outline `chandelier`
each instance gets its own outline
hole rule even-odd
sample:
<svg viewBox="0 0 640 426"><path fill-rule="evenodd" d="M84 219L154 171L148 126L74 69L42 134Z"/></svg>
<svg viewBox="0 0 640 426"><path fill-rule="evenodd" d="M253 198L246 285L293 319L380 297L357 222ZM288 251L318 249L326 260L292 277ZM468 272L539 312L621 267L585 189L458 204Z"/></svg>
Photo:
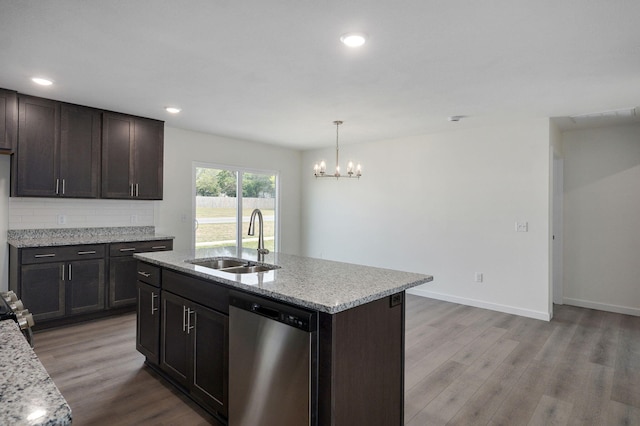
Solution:
<svg viewBox="0 0 640 426"><path fill-rule="evenodd" d="M347 175L340 175L339 156L339 126L344 122L338 120L333 122L336 126L336 162L335 173L331 174L326 174L326 164L324 160L314 165L314 175L316 178L323 177L333 177L337 179L341 177L352 178L360 178L362 174L361 171L361 166L359 163L354 169L354 165L352 161L349 161L347 165Z"/></svg>

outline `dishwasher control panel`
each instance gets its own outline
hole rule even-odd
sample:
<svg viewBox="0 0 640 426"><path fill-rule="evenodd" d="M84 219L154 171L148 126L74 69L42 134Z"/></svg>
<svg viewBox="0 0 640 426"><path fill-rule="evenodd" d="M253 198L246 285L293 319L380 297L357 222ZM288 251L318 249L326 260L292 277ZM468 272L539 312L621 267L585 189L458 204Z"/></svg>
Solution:
<svg viewBox="0 0 640 426"><path fill-rule="evenodd" d="M308 311L304 309L268 299L234 291L230 295L230 305L270 319L307 332L315 331L317 327L317 313L312 311Z"/></svg>

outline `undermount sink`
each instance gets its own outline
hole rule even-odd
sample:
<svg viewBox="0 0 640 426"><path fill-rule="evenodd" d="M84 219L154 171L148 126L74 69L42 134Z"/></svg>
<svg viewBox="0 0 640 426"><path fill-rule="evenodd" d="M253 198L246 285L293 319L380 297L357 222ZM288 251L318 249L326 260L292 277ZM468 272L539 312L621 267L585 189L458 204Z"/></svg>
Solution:
<svg viewBox="0 0 640 426"><path fill-rule="evenodd" d="M264 272L272 270L278 268L274 265L253 265L251 266L242 266L226 268L222 270L223 272L239 274L250 273Z"/></svg>
<svg viewBox="0 0 640 426"><path fill-rule="evenodd" d="M245 266L250 262L239 259L203 259L201 260L195 260L188 262L197 265L202 266L213 269L221 269L228 268L232 267Z"/></svg>
<svg viewBox="0 0 640 426"><path fill-rule="evenodd" d="M223 272L235 274L241 274L265 272L280 268L279 266L267 264L258 263L242 259L228 258L211 258L207 259L198 259L187 261L189 263Z"/></svg>

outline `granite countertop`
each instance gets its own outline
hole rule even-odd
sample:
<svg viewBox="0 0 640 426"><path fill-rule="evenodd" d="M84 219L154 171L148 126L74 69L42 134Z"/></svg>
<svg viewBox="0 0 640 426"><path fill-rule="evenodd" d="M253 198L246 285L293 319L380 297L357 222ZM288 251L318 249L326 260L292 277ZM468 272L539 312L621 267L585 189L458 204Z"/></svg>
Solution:
<svg viewBox="0 0 640 426"><path fill-rule="evenodd" d="M198 249L195 255L178 251L134 254L138 259L170 269L197 277L212 280L244 291L266 296L322 312L334 314L434 280L432 276L421 274L311 258L275 253L266 254L265 263L278 265L282 268L262 273L232 274L188 263L188 260L215 257L240 257L254 262L257 258L256 250L245 249L238 255L235 248L223 248L219 249Z"/></svg>
<svg viewBox="0 0 640 426"><path fill-rule="evenodd" d="M19 329L18 325L12 320L0 321L0 408L0 425L70 425L72 421L71 409Z"/></svg>
<svg viewBox="0 0 640 426"><path fill-rule="evenodd" d="M137 227L113 227L91 228L71 228L39 229L9 230L7 234L7 240L8 244L17 248L26 248L52 246L59 246L89 244L99 244L138 241L148 241L174 239L174 237L155 233L155 226L139 226Z"/></svg>

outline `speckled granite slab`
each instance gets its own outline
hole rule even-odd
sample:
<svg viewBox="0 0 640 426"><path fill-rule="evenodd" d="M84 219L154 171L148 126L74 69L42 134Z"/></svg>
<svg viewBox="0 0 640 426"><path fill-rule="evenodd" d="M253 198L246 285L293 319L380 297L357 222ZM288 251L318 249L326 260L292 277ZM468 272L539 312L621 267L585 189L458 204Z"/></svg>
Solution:
<svg viewBox="0 0 640 426"><path fill-rule="evenodd" d="M13 320L0 321L0 425L70 425L72 421L71 409Z"/></svg>
<svg viewBox="0 0 640 426"><path fill-rule="evenodd" d="M265 257L265 263L278 265L282 268L262 273L232 274L187 263L195 257L186 252L171 252L142 253L133 255L138 259L197 277L213 280L254 294L263 295L318 311L334 314L431 281L434 277L427 275L365 266L277 253L271 253ZM256 250L244 250L238 255L234 247L229 249L211 249L197 250L196 258L225 257L240 257L247 260L255 261L257 257Z"/></svg>
<svg viewBox="0 0 640 426"><path fill-rule="evenodd" d="M44 229L33 229L11 230L7 231L7 242L11 245L17 248L21 248L86 244L99 244L134 241L148 241L168 239L174 239L174 237L155 233L155 226L138 226L136 227L113 227L91 228L66 228Z"/></svg>

